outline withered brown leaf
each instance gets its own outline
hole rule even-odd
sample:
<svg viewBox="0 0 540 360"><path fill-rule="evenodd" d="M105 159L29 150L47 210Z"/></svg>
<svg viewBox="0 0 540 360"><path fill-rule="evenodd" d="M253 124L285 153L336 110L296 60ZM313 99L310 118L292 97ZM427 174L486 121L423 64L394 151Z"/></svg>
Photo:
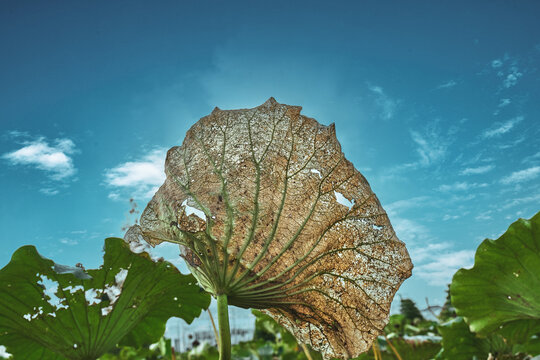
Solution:
<svg viewBox="0 0 540 360"><path fill-rule="evenodd" d="M166 241L180 244L184 258L203 287L214 295L226 294L230 305L262 309L291 331L299 341L309 344L326 358L335 357L345 359L357 356L368 349L387 323L392 298L402 282L411 275L412 264L404 244L397 238L386 214L366 180L344 156L336 137L334 125L324 126L313 119L300 114L301 107L280 104L272 98L257 108L225 111L217 108L209 115L200 119L188 132L182 146L168 150L165 168L167 179L143 212L139 226L132 227L126 235L127 239L141 238L154 245Z"/></svg>

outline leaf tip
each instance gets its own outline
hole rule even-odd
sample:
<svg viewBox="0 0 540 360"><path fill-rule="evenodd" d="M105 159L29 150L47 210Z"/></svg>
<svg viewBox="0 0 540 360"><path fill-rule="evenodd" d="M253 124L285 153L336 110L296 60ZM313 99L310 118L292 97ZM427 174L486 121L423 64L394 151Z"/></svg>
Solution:
<svg viewBox="0 0 540 360"><path fill-rule="evenodd" d="M267 99L263 104L263 106L269 107L277 104L277 102L274 97L271 97Z"/></svg>

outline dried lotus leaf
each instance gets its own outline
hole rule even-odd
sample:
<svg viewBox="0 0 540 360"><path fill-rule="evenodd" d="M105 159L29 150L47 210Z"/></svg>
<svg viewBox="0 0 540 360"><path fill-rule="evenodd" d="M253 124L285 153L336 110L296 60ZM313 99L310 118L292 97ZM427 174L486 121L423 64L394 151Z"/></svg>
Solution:
<svg viewBox="0 0 540 360"><path fill-rule="evenodd" d="M292 332L302 342L309 344L326 358L336 357L345 359L357 356L368 349L387 323L392 298L402 282L411 275L412 264L404 244L397 238L386 214L366 180L344 156L336 137L334 125L324 126L313 119L300 114L301 107L280 104L272 98L257 108L225 111L217 108L209 115L200 119L187 133L182 146L169 149L165 166L166 180L142 214L140 232L145 240L154 245L164 241L180 243L184 257L203 287L214 295L226 294L230 305L262 309Z"/></svg>

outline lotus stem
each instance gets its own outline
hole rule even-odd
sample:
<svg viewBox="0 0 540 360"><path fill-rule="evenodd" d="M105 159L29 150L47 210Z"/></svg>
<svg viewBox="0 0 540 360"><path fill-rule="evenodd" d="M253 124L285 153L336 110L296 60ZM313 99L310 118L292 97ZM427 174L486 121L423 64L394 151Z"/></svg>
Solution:
<svg viewBox="0 0 540 360"><path fill-rule="evenodd" d="M219 324L219 360L231 360L231 341L229 321L227 295L223 294L217 296L218 326Z"/></svg>
<svg viewBox="0 0 540 360"><path fill-rule="evenodd" d="M210 310L211 309L207 309L208 314L211 322L215 337L216 343L216 344L219 348L219 336L215 323L214 319Z"/></svg>
<svg viewBox="0 0 540 360"><path fill-rule="evenodd" d="M396 357L398 360L402 360L402 359L396 348L395 348L386 335L385 333L384 335L385 339L387 343L396 356Z"/></svg>
<svg viewBox="0 0 540 360"><path fill-rule="evenodd" d="M382 360L382 358L377 341L377 339L375 339L375 340L372 344L373 353L374 353L375 360Z"/></svg>
<svg viewBox="0 0 540 360"><path fill-rule="evenodd" d="M301 346L308 360L313 360L313 359L308 348L304 343L300 343Z"/></svg>

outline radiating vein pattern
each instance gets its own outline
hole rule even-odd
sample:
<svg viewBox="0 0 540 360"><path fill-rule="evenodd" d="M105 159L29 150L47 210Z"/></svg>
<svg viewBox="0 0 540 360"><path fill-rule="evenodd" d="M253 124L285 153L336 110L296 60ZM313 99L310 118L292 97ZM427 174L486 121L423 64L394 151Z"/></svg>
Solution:
<svg viewBox="0 0 540 360"><path fill-rule="evenodd" d="M336 137L334 125L323 126L314 119L301 115L301 107L280 104L272 98L254 109L228 110L216 109L209 115L200 119L188 132L182 145L169 150L165 164L166 180L143 212L139 230L145 240L154 245L166 241L180 244L183 256L202 286L215 295L226 294L231 305L262 309L289 329L301 341L322 352L325 357L351 358L367 350L386 324L392 298L402 282L411 275L412 266L405 245L396 236L386 214L366 180L344 156Z"/></svg>

